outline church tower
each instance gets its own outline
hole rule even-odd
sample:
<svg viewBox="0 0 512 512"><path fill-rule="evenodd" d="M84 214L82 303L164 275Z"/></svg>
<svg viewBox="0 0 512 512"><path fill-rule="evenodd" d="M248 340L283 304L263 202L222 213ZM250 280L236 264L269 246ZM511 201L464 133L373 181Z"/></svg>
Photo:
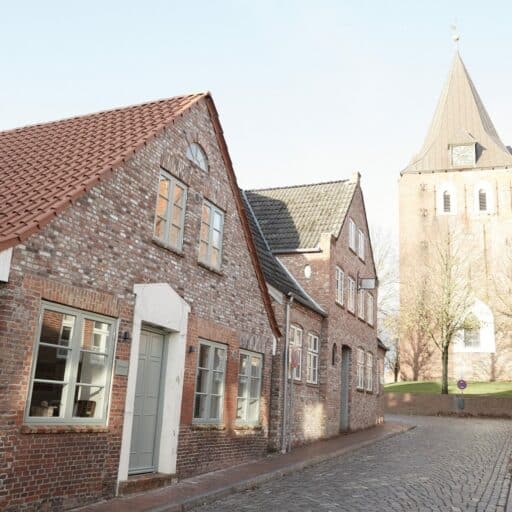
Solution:
<svg viewBox="0 0 512 512"><path fill-rule="evenodd" d="M414 276L422 275L428 259L428 253L447 229L461 233L467 246L468 255L474 262L468 276L473 302L470 314L477 318L479 329L458 332L452 347L450 359L450 379L463 377L470 380L510 380L509 369L512 362L511 341L507 334L510 329L502 325L502 313L511 292L506 283L507 268L512 271L512 154L501 140L457 50L426 137L420 150L401 173L399 183L401 300L404 305L414 284ZM431 347L421 354L414 352L424 350L402 333L401 339L402 371L407 379L439 379L441 372L439 351Z"/></svg>

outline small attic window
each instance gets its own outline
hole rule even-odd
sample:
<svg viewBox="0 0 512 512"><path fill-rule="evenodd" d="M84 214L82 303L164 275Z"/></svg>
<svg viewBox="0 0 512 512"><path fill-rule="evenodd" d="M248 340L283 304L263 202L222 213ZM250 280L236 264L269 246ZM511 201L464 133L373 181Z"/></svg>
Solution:
<svg viewBox="0 0 512 512"><path fill-rule="evenodd" d="M200 145L194 142L189 145L186 152L186 157L192 162L205 172L208 172L208 162L205 151L203 149Z"/></svg>
<svg viewBox="0 0 512 512"><path fill-rule="evenodd" d="M453 167L473 167L476 162L476 144L472 143L473 144L452 145L450 149L451 149L451 162Z"/></svg>

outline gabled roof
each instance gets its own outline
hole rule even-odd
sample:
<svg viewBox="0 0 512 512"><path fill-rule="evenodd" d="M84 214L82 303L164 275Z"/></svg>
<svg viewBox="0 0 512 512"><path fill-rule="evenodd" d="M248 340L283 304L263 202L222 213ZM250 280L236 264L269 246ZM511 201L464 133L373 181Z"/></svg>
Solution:
<svg viewBox="0 0 512 512"><path fill-rule="evenodd" d="M456 52L449 75L438 103L431 125L420 152L414 157L409 165L403 172L419 172L426 171L447 170L451 168L449 145L477 142L477 156L476 167L500 167L512 165L512 156L499 137L478 93L461 58L460 54Z"/></svg>
<svg viewBox="0 0 512 512"><path fill-rule="evenodd" d="M0 250L6 249L22 241L48 223L51 219L111 172L138 149L157 135L176 118L207 93L184 96L47 123L0 132Z"/></svg>
<svg viewBox="0 0 512 512"><path fill-rule="evenodd" d="M44 227L51 220L102 180L107 178L139 149L159 135L194 104L201 100L205 101L224 163L249 252L271 328L276 336L281 335L273 310L263 274L259 265L257 252L216 108L209 92L183 96L42 124L0 132L0 251L13 247Z"/></svg>
<svg viewBox="0 0 512 512"><path fill-rule="evenodd" d="M353 197L357 184L357 180L343 180L315 184L247 191L246 195L262 230L264 236L272 252L292 252L297 250L314 249L319 245L321 234L326 233L338 236Z"/></svg>
<svg viewBox="0 0 512 512"><path fill-rule="evenodd" d="M300 303L323 316L327 316L325 310L313 299L306 292L287 269L272 253L264 237L257 220L244 192L242 192L249 222L254 242L257 250L259 262L267 283L286 295L290 294Z"/></svg>

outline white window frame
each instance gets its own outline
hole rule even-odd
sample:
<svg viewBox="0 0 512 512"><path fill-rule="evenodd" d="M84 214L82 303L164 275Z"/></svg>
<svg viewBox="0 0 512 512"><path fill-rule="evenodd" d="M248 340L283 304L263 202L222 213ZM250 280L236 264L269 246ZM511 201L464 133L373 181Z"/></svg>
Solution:
<svg viewBox="0 0 512 512"><path fill-rule="evenodd" d="M106 425L108 418L110 399L110 393L113 377L113 361L116 348L118 325L118 320L113 318L65 306L43 301L40 310L37 335L33 352L28 396L25 409L24 420L27 424L96 424ZM62 415L58 417L48 416L30 416L30 410L34 384L38 382L43 383L62 385L63 389L61 397L63 404ZM69 315L75 318L68 347L64 347L61 342L61 333L57 344L40 341L45 310L64 315ZM56 358L70 360L66 365L64 380L60 381L49 379L39 379L35 377L39 351L40 346L56 347ZM103 390L103 401L101 415L97 418L80 417L74 416L74 400L75 390L80 387L99 388ZM103 385L78 382L78 371L81 352L88 353L105 361L106 368L104 381ZM86 348L82 348L82 337L85 320L110 324L110 330L108 335L106 351L91 350Z"/></svg>
<svg viewBox="0 0 512 512"><path fill-rule="evenodd" d="M348 289L347 308L351 313L355 313L356 303L356 284L354 279L350 276L348 276Z"/></svg>
<svg viewBox="0 0 512 512"><path fill-rule="evenodd" d="M474 193L474 211L476 215L483 215L490 214L494 213L494 196L492 188L491 183L485 181L481 181L475 184ZM480 206L480 191L484 192L486 196L486 209L481 211Z"/></svg>
<svg viewBox="0 0 512 512"><path fill-rule="evenodd" d="M340 267L336 266L335 273L335 291L336 295L335 300L339 305L344 305L344 282L345 276L344 272Z"/></svg>
<svg viewBox="0 0 512 512"><path fill-rule="evenodd" d="M365 252L366 238L364 233L360 228L358 231L358 246L357 253L359 258L364 261L365 259Z"/></svg>
<svg viewBox="0 0 512 512"><path fill-rule="evenodd" d="M293 373L293 380L301 381L302 357L303 335L303 331L301 327L292 324L290 325L289 346L289 361L288 378L290 379ZM291 369L292 358L292 350L296 350L298 354L298 367Z"/></svg>
<svg viewBox="0 0 512 512"><path fill-rule="evenodd" d="M374 298L372 294L368 292L367 293L367 310L366 319L368 324L372 326L374 326L374 313L375 315L374 306Z"/></svg>
<svg viewBox="0 0 512 512"><path fill-rule="evenodd" d="M372 392L373 392L373 354L369 352L366 355L366 390Z"/></svg>
<svg viewBox="0 0 512 512"><path fill-rule="evenodd" d="M222 264L224 223L225 217L223 211L207 200L203 200L201 212L201 224L199 238L198 261L214 269L220 269ZM212 261L212 257L214 246L213 240L215 232L219 233L219 247L215 247L218 251L218 264L214 264ZM215 229L213 224L215 215L219 215L221 220L220 230ZM203 212L204 208L209 208L208 224L203 221ZM203 225L208 225L207 240L202 238ZM206 257L201 258L201 246L202 244L206 245Z"/></svg>
<svg viewBox="0 0 512 512"><path fill-rule="evenodd" d="M366 303L365 296L365 290L361 289L359 290L358 291L358 315L359 319L364 320L365 320L365 301Z"/></svg>
<svg viewBox="0 0 512 512"><path fill-rule="evenodd" d="M457 212L457 199L456 190L454 184L450 182L447 182L442 184L437 188L436 193L436 211L437 215L455 215ZM444 211L444 195L446 191L450 196L450 211Z"/></svg>
<svg viewBox="0 0 512 512"><path fill-rule="evenodd" d="M317 384L318 382L318 372L319 350L319 337L315 334L310 332L308 335L307 358L306 379L306 383Z"/></svg>
<svg viewBox="0 0 512 512"><path fill-rule="evenodd" d="M227 346L219 343L203 339L199 339L199 343L197 359L194 391L193 418L193 423L214 424L220 424L223 420L225 389L227 354ZM221 394L214 394L220 399L219 408L219 418L212 418L211 413L211 403L213 394L212 388L214 373L222 373L222 379ZM207 397L207 403L208 417L201 418L195 416L196 410L196 402L199 394ZM207 382L206 391L202 392L197 390L198 376L201 369L207 372ZM207 367L200 367L201 345L210 347L207 364ZM222 370L215 370L213 367L215 349L222 350Z"/></svg>
<svg viewBox="0 0 512 512"><path fill-rule="evenodd" d="M261 393L263 369L263 356L262 354L246 350L240 349L239 362L238 387L237 392L237 415L240 400L244 400L245 404L242 417L236 418L236 422L240 424L257 425L260 423ZM250 400L256 400L257 404L256 408L257 412L257 418L252 419L248 417L249 413ZM259 372L257 376L252 375L252 359L257 359L259 362ZM248 372L242 374L242 356L249 357ZM246 393L242 396L240 393L240 381L243 377L247 379ZM252 397L250 396L253 381L257 381L257 397Z"/></svg>
<svg viewBox="0 0 512 512"><path fill-rule="evenodd" d="M356 225L353 219L350 217L348 221L349 223L349 248L355 252L357 252L357 243L356 234L357 230Z"/></svg>
<svg viewBox="0 0 512 512"><path fill-rule="evenodd" d="M357 390L364 390L365 378L365 353L363 349L358 348L357 351Z"/></svg>
<svg viewBox="0 0 512 512"><path fill-rule="evenodd" d="M156 239L173 248L181 251L183 247L184 229L187 198L188 187L166 171L161 170L159 177L157 196L157 205L155 209L155 218L153 232ZM161 197L165 197L160 194L160 186L163 180L169 181L168 190L170 195L166 198L167 206L163 216L158 214L158 203ZM174 193L177 187L182 190L181 204L174 203ZM170 231L173 227L178 229L177 243L171 243ZM160 218L163 222L163 237L159 237L157 233L157 223ZM176 210L181 208L181 213L177 222L173 219Z"/></svg>

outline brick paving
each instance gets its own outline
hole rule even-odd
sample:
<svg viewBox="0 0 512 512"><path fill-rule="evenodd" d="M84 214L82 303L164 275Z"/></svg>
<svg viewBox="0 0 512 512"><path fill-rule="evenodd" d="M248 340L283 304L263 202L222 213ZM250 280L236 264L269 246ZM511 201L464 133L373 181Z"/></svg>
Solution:
<svg viewBox="0 0 512 512"><path fill-rule="evenodd" d="M325 461L290 475L274 479L253 490L245 491L196 509L196 512L252 512L261 511L298 512L307 511L324 512L431 511L452 511L498 512L505 511L510 485L509 463L512 449L512 422L508 420L438 417L414 417L408 420L401 417L389 419L414 422L417 428L395 437L379 441L349 454Z"/></svg>

